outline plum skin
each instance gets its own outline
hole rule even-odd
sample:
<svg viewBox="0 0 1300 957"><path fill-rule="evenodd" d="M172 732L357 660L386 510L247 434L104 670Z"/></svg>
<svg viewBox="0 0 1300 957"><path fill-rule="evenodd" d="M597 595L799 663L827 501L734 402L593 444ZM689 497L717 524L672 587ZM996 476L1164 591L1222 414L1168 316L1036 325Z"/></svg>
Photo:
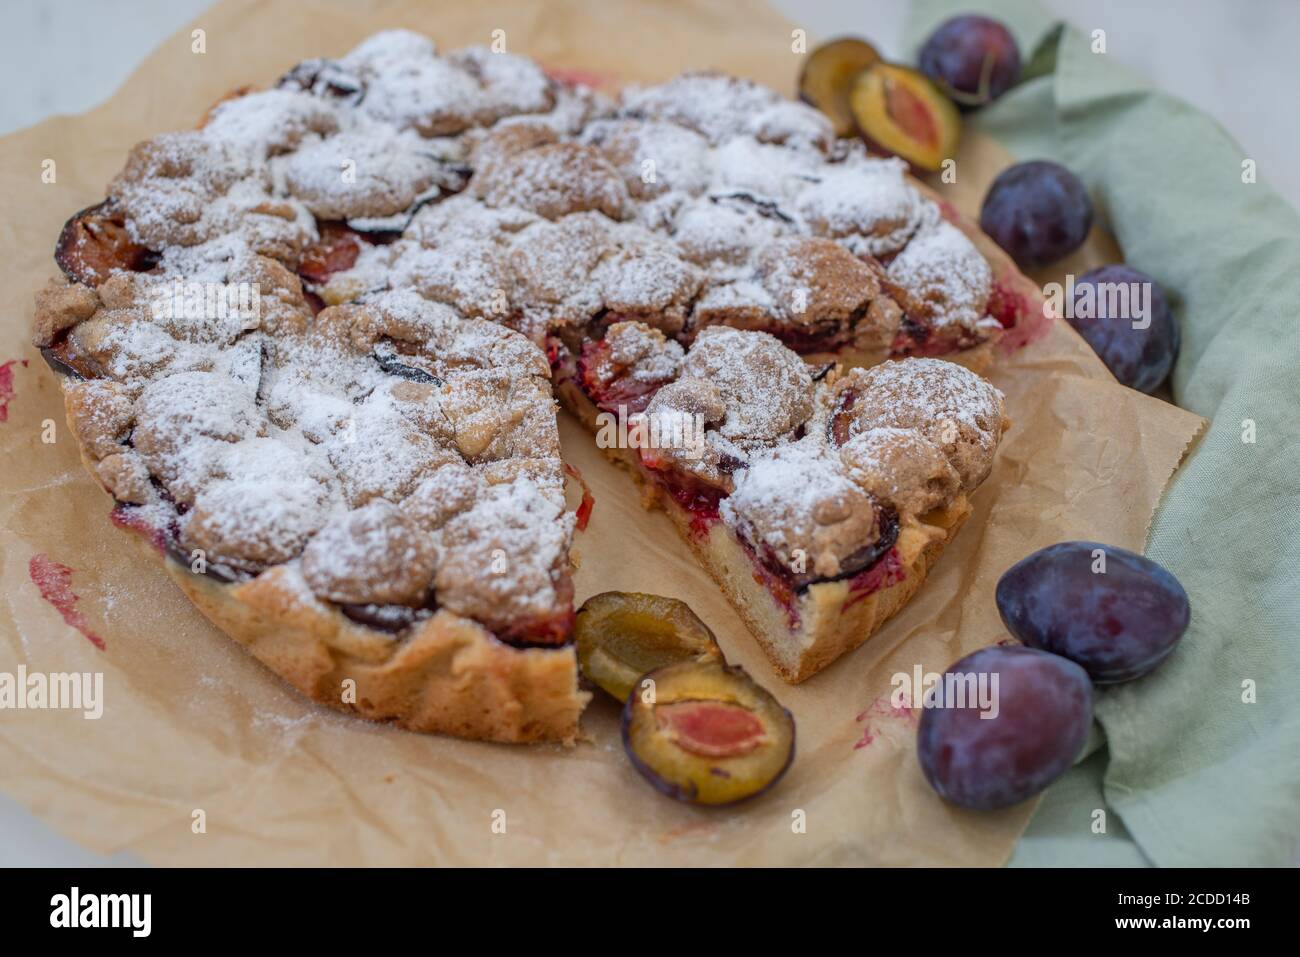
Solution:
<svg viewBox="0 0 1300 957"><path fill-rule="evenodd" d="M849 136L856 132L856 125L848 104L848 93L854 76L882 60L877 50L867 41L854 37L839 37L818 45L805 57L798 84L800 100L824 112L831 119L838 137Z"/></svg>
<svg viewBox="0 0 1300 957"><path fill-rule="evenodd" d="M1037 268L1055 262L1076 249L1084 242L1092 225L1093 213L1091 201L1081 181L1065 167L1049 161L1037 160L1013 165L999 174L990 187L981 209L980 228L1022 267Z"/></svg>
<svg viewBox="0 0 1300 957"><path fill-rule="evenodd" d="M919 69L942 87L956 92L958 107L967 110L999 98L1019 80L1021 66L1019 50L1014 37L1003 23L985 16L967 14L954 17L944 22L930 34L920 52L918 63ZM987 90L982 97L980 87L986 58L992 56Z"/></svg>
<svg viewBox="0 0 1300 957"><path fill-rule="evenodd" d="M1040 650L1016 646L993 646L977 651L948 667L947 674L998 674L997 717L983 718L978 708L925 707L918 732L918 756L922 772L935 791L946 801L971 810L996 810L1018 804L1042 791L1073 764L1086 743L1092 722L1092 687L1086 672L1078 664Z"/></svg>
<svg viewBox="0 0 1300 957"><path fill-rule="evenodd" d="M1153 561L1125 549L1084 541L1058 543L1027 556L1006 572L998 582L995 593L998 610L1010 633L1027 645L1066 657L1083 667L1098 685L1132 680L1153 671L1174 649L1190 623L1190 605L1185 591L1175 576ZM1098 549L1105 551L1105 573L1093 573L1093 552Z"/></svg>
<svg viewBox="0 0 1300 957"><path fill-rule="evenodd" d="M1156 390L1168 377L1176 361L1180 344L1179 328L1172 316L1163 290L1150 276L1124 264L1110 264L1088 271L1075 281L1076 305L1067 315L1067 319L1093 349L1120 383L1148 394ZM1149 324L1144 328L1134 328L1131 315L1109 315L1104 297L1097 295L1095 315L1080 317L1077 302L1084 286L1098 287L1102 284L1135 284L1149 284L1151 290Z"/></svg>

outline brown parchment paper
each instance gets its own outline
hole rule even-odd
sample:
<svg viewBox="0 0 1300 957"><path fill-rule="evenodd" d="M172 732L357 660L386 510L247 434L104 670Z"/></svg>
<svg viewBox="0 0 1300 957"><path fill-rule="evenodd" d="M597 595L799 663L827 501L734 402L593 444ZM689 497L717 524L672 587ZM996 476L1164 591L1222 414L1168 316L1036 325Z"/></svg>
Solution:
<svg viewBox="0 0 1300 957"><path fill-rule="evenodd" d="M572 748L503 746L416 735L330 713L299 698L207 622L108 518L109 501L83 471L64 423L57 385L29 343L33 292L52 274L51 247L65 217L97 200L132 144L158 131L190 127L214 99L240 84L267 84L300 58L340 54L376 28L404 26L427 32L444 48L487 42L502 28L510 50L620 80L659 80L686 68L722 68L791 92L800 57L791 52L791 25L757 0L325 3L224 0L164 44L105 105L83 116L55 118L0 141L0 364L11 360L12 393L0 437L0 671L104 672L104 715L97 722L70 711L0 710L0 786L55 828L94 850L130 852L162 864L996 864L1004 861L1033 809L1029 804L995 814L965 813L944 805L925 784L915 759L915 716L888 709L891 674L935 669L1004 636L993 602L993 585L1008 565L1038 547L1066 538L1089 538L1139 550L1162 489L1202 425L1200 418L1116 385L1081 340L1062 323L994 371L1014 421L990 478L974 497L975 513L911 604L867 644L802 686L783 686L662 515L643 512L628 477L607 463L573 421L562 420L564 454L589 482L597 502L590 526L579 538L578 600L605 589L649 590L684 598L717 633L725 653L778 695L797 717L799 751L790 773L774 791L738 808L708 811L675 804L647 788L622 755L613 703L597 699L583 720L590 740ZM958 183L935 187L968 216L1007 157L992 142L968 139L958 159ZM106 644L100 651L42 598L29 573L36 554L69 566L84 624ZM1065 267L1077 271L1118 256L1099 234ZM206 54L191 52L191 28L205 30ZM56 182L41 182L44 160L55 161ZM41 441L52 421L55 442Z"/></svg>

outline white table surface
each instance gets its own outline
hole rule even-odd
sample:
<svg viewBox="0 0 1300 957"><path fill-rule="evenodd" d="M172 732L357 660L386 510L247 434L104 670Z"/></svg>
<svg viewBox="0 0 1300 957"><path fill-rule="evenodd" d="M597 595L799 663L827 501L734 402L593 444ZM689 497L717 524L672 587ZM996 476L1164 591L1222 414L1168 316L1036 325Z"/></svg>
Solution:
<svg viewBox="0 0 1300 957"><path fill-rule="evenodd" d="M1300 114L1296 102L1300 84L1300 0L1042 0L1050 10L1084 30L1106 29L1109 54L1217 119L1257 162L1259 174L1295 208L1300 209L1300 178L1294 174L1300 150ZM156 44L200 14L209 0L49 0L7 5L0 46L4 93L0 103L0 135L35 123L52 114L83 112L107 98ZM909 0L774 0L775 5L813 37L850 33L870 37L887 57L905 57L901 41ZM137 862L127 853L108 857L90 852L60 836L12 800L0 794L0 866L130 865Z"/></svg>

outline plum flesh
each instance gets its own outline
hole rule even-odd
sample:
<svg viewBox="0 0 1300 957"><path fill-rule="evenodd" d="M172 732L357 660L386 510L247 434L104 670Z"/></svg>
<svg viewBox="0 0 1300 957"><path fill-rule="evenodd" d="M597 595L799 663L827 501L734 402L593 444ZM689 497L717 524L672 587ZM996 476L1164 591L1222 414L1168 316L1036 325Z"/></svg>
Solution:
<svg viewBox="0 0 1300 957"><path fill-rule="evenodd" d="M882 58L872 45L863 40L845 37L833 40L818 46L805 58L799 81L800 99L825 113L832 122L837 136L842 137L853 135L857 130L848 102L849 92L856 77L864 70L880 62Z"/></svg>
<svg viewBox="0 0 1300 957"><path fill-rule="evenodd" d="M77 212L65 224L57 241L55 253L56 263L70 280L96 288L116 271L146 271L157 264L157 255L131 239L123 218L109 200Z"/></svg>
<svg viewBox="0 0 1300 957"><path fill-rule="evenodd" d="M880 63L858 75L850 91L849 104L861 136L874 149L896 155L922 170L933 171L940 169L944 161L954 156L961 132L960 116L950 100L927 78L919 72L899 65Z"/></svg>
<svg viewBox="0 0 1300 957"><path fill-rule="evenodd" d="M722 656L712 632L684 602L668 597L641 593L605 592L589 598L577 612L574 631L580 667L585 678L621 702L625 702L641 676L660 667L686 660L721 660Z"/></svg>

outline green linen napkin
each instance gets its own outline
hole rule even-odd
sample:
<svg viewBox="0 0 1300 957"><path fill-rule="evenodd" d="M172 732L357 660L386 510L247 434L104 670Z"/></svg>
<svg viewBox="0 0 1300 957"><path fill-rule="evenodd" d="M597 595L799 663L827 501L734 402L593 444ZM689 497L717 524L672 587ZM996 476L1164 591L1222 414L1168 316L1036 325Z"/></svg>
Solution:
<svg viewBox="0 0 1300 957"><path fill-rule="evenodd" d="M1090 37L1055 25L1041 6L1028 0L985 0L981 11L1006 22L1018 38L1031 78L967 120L1021 159L1054 158L1080 175L1129 262L1163 285L1182 331L1182 351L1172 379L1173 400L1212 423L1172 483L1150 530L1146 553L1176 574L1191 597L1192 623L1178 650L1153 675L1097 692L1095 710L1108 746L1079 764L1051 788L1014 856L1012 864L1294 865L1300 862L1300 573L1300 217L1264 183L1291 171L1259 169L1259 182L1243 182L1244 152L1212 119L1144 82L1106 55L1092 53ZM955 0L915 0L908 34L914 51L938 23L975 5ZM1094 810L1107 809L1107 833L1093 834Z"/></svg>

